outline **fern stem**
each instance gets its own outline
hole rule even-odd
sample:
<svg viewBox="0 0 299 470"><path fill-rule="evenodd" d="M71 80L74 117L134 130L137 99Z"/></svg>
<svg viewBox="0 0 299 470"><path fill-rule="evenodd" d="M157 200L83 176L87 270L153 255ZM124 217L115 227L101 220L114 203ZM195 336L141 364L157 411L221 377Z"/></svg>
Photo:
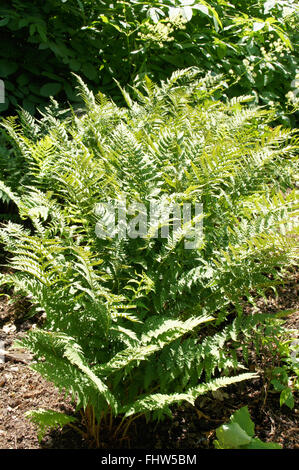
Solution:
<svg viewBox="0 0 299 470"><path fill-rule="evenodd" d="M128 430L130 426L133 422L134 421L141 416L145 414L144 413L140 413L131 417L124 420L124 418L121 423L122 424L124 424L124 428L122 432L122 438L120 439L124 439L126 437L127 433Z"/></svg>
<svg viewBox="0 0 299 470"><path fill-rule="evenodd" d="M109 433L111 433L112 429L113 422L113 418L112 413L110 413L109 424Z"/></svg>
<svg viewBox="0 0 299 470"><path fill-rule="evenodd" d="M117 427L114 433L113 437L116 438L117 435L122 426L123 422L125 421L125 417L123 417L120 423Z"/></svg>
<svg viewBox="0 0 299 470"><path fill-rule="evenodd" d="M87 433L86 433L79 428L79 427L72 423L68 423L68 427L69 426L75 430L80 434L81 434L84 439L86 439L88 437Z"/></svg>

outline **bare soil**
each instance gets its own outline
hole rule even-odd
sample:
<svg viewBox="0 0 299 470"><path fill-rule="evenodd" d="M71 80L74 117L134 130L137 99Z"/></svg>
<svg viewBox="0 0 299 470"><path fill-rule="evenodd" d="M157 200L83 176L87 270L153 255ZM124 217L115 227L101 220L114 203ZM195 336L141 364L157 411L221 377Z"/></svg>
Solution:
<svg viewBox="0 0 299 470"><path fill-rule="evenodd" d="M124 448L143 449L212 449L215 436L215 429L229 419L232 413L241 407L247 405L256 426L256 436L265 441L279 442L284 449L299 449L299 403L297 395L294 410L279 405L279 394L272 391L264 374L267 358L256 359L254 366L259 374L259 378L234 385L221 392L204 396L197 400L196 407L186 406L175 408L173 420L167 419L161 423L147 423L141 418L135 421L129 434L129 439L123 442ZM21 337L42 320L35 317L28 318L28 303L22 298L10 304L4 295L0 299L0 349L4 349L7 353L2 360L0 351L0 449L85 449L90 447L91 443L84 440L78 432L69 427L48 432L42 441L38 442L36 428L25 416L25 412L34 409L42 408L62 411L71 414L75 413L74 404L58 392L56 388L29 368L31 357L27 352L11 348L14 340ZM292 313L287 318L286 323L289 327L298 331L299 321L298 274L293 273L283 286L278 287L278 297L270 291L266 302L263 298L257 300L257 310L265 312L277 312L291 309ZM118 447L107 439L106 448L112 449Z"/></svg>

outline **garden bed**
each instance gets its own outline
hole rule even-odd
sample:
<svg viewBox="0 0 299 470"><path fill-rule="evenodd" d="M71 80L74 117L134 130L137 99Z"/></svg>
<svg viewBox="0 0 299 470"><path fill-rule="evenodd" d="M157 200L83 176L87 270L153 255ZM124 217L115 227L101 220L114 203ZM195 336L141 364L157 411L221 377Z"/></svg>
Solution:
<svg viewBox="0 0 299 470"><path fill-rule="evenodd" d="M150 423L145 428L143 419L136 420L127 439L123 442L123 446L138 449L212 449L215 436L215 429L228 419L237 409L247 405L255 425L256 434L261 440L277 442L287 449L299 449L299 404L297 396L294 409L279 405L279 394L271 392L267 385L264 374L267 364L267 357L256 358L252 350L252 365L260 375L258 379L233 385L213 395L209 394L199 398L196 403L196 408L189 405L175 408L173 420L167 419L160 424ZM75 410L71 401L58 392L56 388L29 368L30 356L24 351L10 349L14 340L23 335L41 319L26 317L28 305L21 300L12 306L2 297L0 308L0 337L9 353L0 367L0 449L84 449L90 447L91 443L84 440L78 432L69 427L59 430L48 432L40 444L38 441L36 427L25 418L25 412L34 409L47 408L72 414ZM278 297L270 292L267 301L258 298L257 305L260 311L274 313L283 310L292 309L293 313L287 317L287 324L290 328L299 329L298 273L292 275L285 285L278 288ZM115 443L108 440L103 444L108 448L115 448Z"/></svg>

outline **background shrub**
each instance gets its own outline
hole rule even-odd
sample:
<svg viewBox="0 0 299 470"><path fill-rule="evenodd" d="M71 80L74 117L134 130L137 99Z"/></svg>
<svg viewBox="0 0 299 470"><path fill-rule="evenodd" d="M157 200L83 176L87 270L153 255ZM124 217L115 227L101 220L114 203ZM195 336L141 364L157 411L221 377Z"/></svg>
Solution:
<svg viewBox="0 0 299 470"><path fill-rule="evenodd" d="M0 38L2 47L0 54L0 77L6 81L7 101L0 109L11 111L19 105L32 112L47 103L47 98L51 95L75 103L74 82L71 72L79 73L92 89L103 91L118 100L120 96L114 77L123 85L140 83L146 73L155 80L166 79L177 68L195 66L202 70L203 76L208 71L225 74L228 86L222 93L230 97L245 93L253 93L257 104L277 106L281 118L287 125L291 124L289 113L293 108L297 64L298 22L298 9L293 1L227 2L223 1L197 2L190 0L166 0L162 3L155 1L114 2L82 0L54 0L25 2L18 0L7 1L3 0L0 9Z"/></svg>

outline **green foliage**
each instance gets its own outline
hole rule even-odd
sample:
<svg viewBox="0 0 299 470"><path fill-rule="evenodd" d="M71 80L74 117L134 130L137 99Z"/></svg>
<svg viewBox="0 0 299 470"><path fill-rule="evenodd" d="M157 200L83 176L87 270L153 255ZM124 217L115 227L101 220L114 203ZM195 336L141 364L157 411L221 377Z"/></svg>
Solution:
<svg viewBox="0 0 299 470"><path fill-rule="evenodd" d="M295 404L294 395L299 389L299 369L298 348L298 340L292 341L281 341L279 345L279 355L281 359L281 365L273 368L270 372L271 384L275 391L279 392L280 396L280 406L285 405L291 409L293 409Z"/></svg>
<svg viewBox="0 0 299 470"><path fill-rule="evenodd" d="M227 424L220 426L216 431L217 440L214 441L215 448L220 449L281 449L281 445L271 442L264 442L259 439L254 437L255 432L254 431L255 426L250 416L247 405L234 413Z"/></svg>
<svg viewBox="0 0 299 470"><path fill-rule="evenodd" d="M292 113L298 105L296 98L298 63L296 56L298 44L298 9L295 2L271 2L267 1L251 2L199 2L191 1L173 1L165 2L171 7L155 9L155 16L151 15L152 23L143 23L137 35L135 54L144 56L142 66L135 75L135 80L145 72L152 77L165 77L165 63L167 63L167 71L180 67L198 66L204 73L209 71L226 76L228 88L222 92L226 96L231 97L250 93L255 99L256 104L275 106L284 122L290 125L290 116L285 115Z"/></svg>
<svg viewBox="0 0 299 470"><path fill-rule="evenodd" d="M61 121L58 106L38 120L24 113L21 121L7 119L4 124L22 169L22 184L13 178L1 184L0 191L14 204L23 223L7 223L0 231L1 240L8 253L11 274L2 275L1 283L15 286L15 292L28 296L35 310L46 312L44 328L31 330L20 343L36 356L32 367L74 399L88 416L87 421L98 445L100 441L98 431L109 415L121 420L117 430L124 433L131 421L140 414L157 419L170 415L172 405L186 401L193 403L199 395L256 376L245 371L250 343L258 348L266 328L269 335L278 336L278 331L271 315L244 315L243 306L246 299L252 300L252 291L262 293L282 280L286 268L296 262L296 191L292 190L297 167L296 152L298 147L295 131L269 127L274 114L242 103L248 101L248 96L221 103L214 98L222 86L221 79L200 78L196 69L177 71L159 87L146 77L142 89L134 89L132 96L122 89L128 107L121 108L101 94L95 96L80 79L79 93L85 102L86 112L79 115L70 111ZM169 235L164 238L155 219L146 220L146 236L133 236L109 229L110 213L105 211L105 204L125 199L135 209L127 214L128 227L138 229L138 203L148 212L153 202L157 211L166 202L203 205L203 232L191 249L184 247L197 229L198 215L192 213L190 223L175 229L172 216L162 220L161 225L169 229ZM101 238L99 228L106 234Z"/></svg>
<svg viewBox="0 0 299 470"><path fill-rule="evenodd" d="M291 113L296 110L298 79L296 83L298 38L298 11L295 1L286 1L230 2L215 0L211 2L190 0L140 1L107 1L75 0L55 0L23 2L19 0L2 0L0 10L0 37L2 45L0 59L0 78L4 79L6 87L6 102L0 110L15 109L18 105L31 112L46 105L48 96L52 95L61 99L76 103L72 73L79 73L95 91L100 89L119 100L119 94L114 80L115 76L122 86L129 84L139 85L146 74L154 80L167 79L175 69L193 66L200 68L204 76L209 70L216 74L223 74L227 81L227 87L221 94L230 97L251 93L257 104L276 107L280 117L290 126Z"/></svg>
<svg viewBox="0 0 299 470"><path fill-rule="evenodd" d="M38 439L40 443L41 441L48 430L54 429L58 427L62 427L70 423L76 422L77 420L75 417L69 416L63 413L52 411L54 410L46 410L41 409L37 410L33 410L26 413L26 415L33 423L37 424L39 429L38 432Z"/></svg>

